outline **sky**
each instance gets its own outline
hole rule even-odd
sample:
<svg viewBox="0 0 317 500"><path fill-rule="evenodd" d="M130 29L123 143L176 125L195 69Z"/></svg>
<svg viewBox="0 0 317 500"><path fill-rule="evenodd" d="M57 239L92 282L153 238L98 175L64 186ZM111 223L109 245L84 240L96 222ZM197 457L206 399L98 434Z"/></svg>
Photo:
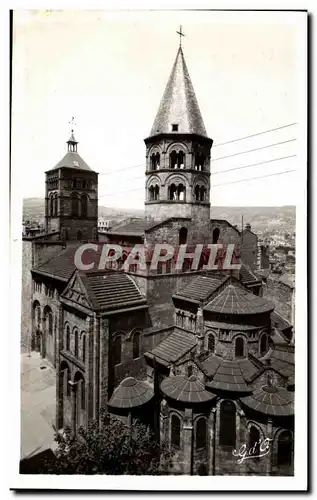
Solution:
<svg viewBox="0 0 317 500"><path fill-rule="evenodd" d="M137 12L79 11L17 11L14 15L12 112L12 180L20 197L44 197L45 171L52 169L66 152L71 116L75 116L75 135L79 143L78 152L91 168L99 173L99 205L121 208L144 208L145 139L149 134L178 49L179 38L176 32L181 24L185 35L182 42L185 58L208 134L214 141L211 153L211 204L218 206L275 206L296 204L299 181L306 171L305 156L306 117L305 112L305 13L269 12ZM247 139L235 140L265 131L270 131Z"/></svg>

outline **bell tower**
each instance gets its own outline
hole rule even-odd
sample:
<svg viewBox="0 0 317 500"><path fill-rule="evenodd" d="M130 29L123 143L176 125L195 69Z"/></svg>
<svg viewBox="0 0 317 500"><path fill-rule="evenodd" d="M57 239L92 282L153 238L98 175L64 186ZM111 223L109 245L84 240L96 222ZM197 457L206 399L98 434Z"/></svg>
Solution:
<svg viewBox="0 0 317 500"><path fill-rule="evenodd" d="M61 240L76 240L80 241L97 240L98 198L98 173L94 172L81 157L78 152L78 143L75 138L74 134L74 130L71 130L70 138L67 142L67 153L53 169L46 172L45 220L47 233L58 232Z"/></svg>
<svg viewBox="0 0 317 500"><path fill-rule="evenodd" d="M210 219L210 151L213 143L212 139L208 138L185 60L181 44L182 31L180 29L180 46L153 125L149 137L145 138L146 151L145 212L147 216L156 219L162 219L170 217L184 217L204 219L207 223Z"/></svg>

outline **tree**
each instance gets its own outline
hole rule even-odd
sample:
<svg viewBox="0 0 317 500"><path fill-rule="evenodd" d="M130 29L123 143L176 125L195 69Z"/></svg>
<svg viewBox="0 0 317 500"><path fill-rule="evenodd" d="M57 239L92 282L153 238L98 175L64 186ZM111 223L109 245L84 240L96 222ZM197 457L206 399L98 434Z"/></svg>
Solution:
<svg viewBox="0 0 317 500"><path fill-rule="evenodd" d="M149 429L138 421L133 423L131 428L115 417L101 411L100 423L96 420L91 420L86 429L82 427L78 429L76 436L73 436L70 429L66 428L63 433L56 432L55 437L57 448L55 452L56 458L46 462L40 473L49 474L80 474L84 475L97 474L120 475L153 475L166 474L171 460L171 454L165 447L160 446Z"/></svg>

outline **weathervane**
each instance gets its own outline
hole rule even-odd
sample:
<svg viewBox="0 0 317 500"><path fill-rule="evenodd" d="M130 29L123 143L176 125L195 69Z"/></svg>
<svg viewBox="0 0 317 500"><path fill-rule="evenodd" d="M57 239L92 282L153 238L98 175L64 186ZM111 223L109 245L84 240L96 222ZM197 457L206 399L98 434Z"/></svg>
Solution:
<svg viewBox="0 0 317 500"><path fill-rule="evenodd" d="M73 116L69 122L68 122L71 127L71 131L73 134L74 130L75 125L76 127L75 119Z"/></svg>
<svg viewBox="0 0 317 500"><path fill-rule="evenodd" d="M183 37L185 36L182 31L182 27L180 24L180 28L179 31L175 32L178 34L179 34L180 40L180 46L181 48L181 43L182 37Z"/></svg>

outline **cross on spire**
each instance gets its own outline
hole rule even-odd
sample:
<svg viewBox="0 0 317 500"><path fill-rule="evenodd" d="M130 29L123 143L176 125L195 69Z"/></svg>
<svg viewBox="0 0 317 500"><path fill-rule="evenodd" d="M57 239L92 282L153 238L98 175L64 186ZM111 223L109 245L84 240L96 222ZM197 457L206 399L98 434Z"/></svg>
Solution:
<svg viewBox="0 0 317 500"><path fill-rule="evenodd" d="M178 34L179 34L180 40L180 46L181 48L181 43L182 37L186 36L185 35L182 31L182 26L180 25L179 31L175 32Z"/></svg>

